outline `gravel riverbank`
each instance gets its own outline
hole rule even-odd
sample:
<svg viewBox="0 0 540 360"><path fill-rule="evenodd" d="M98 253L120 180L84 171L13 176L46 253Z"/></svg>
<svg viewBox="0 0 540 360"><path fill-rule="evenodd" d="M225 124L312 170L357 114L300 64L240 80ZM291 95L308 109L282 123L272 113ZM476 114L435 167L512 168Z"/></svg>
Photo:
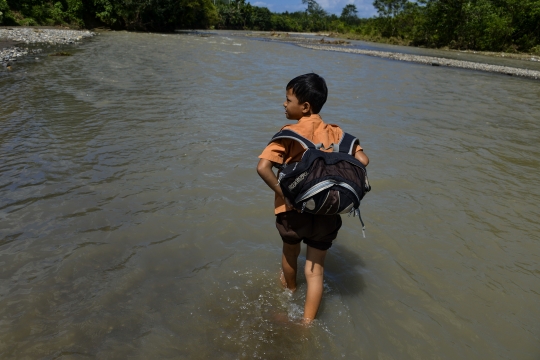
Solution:
<svg viewBox="0 0 540 360"><path fill-rule="evenodd" d="M408 62L412 62L435 66L444 66L483 71L493 73L497 73L534 79L540 79L540 71L513 67L487 64L475 62L458 60L436 57L420 55L415 55L382 51L355 49L340 47L302 44L298 44L298 46L311 49L318 50L332 51L359 54Z"/></svg>
<svg viewBox="0 0 540 360"><path fill-rule="evenodd" d="M64 45L73 44L84 39L97 35L91 31L85 30L81 31L77 30L49 29L33 28L7 28L5 29L0 29L0 41L4 40L11 43L15 43L19 46L11 46L4 48L0 48L0 62L3 67L11 66L12 63L25 56L31 54L35 54L43 51L38 48L30 49L22 47L21 44L35 44Z"/></svg>

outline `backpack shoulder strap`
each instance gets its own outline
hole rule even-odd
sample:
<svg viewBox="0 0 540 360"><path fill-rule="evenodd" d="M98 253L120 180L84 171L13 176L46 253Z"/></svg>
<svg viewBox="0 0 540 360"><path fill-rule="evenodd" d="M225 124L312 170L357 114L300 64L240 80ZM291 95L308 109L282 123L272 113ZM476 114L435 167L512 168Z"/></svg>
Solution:
<svg viewBox="0 0 540 360"><path fill-rule="evenodd" d="M306 149L317 149L317 147L314 143L295 132L295 131L287 129L283 129L274 135L269 143L279 139L292 139L298 142Z"/></svg>
<svg viewBox="0 0 540 360"><path fill-rule="evenodd" d="M358 144L359 146L359 139L348 133L344 132L339 142L338 143L333 145L333 151L336 152L346 153L350 155L352 155L352 153L354 145Z"/></svg>

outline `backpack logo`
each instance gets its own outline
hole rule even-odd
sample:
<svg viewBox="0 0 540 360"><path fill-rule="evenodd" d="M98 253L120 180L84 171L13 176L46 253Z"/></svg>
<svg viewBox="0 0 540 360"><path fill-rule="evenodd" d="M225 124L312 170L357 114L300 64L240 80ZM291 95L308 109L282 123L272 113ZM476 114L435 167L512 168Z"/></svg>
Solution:
<svg viewBox="0 0 540 360"><path fill-rule="evenodd" d="M293 183L288 186L289 190L292 191L301 181L305 179L305 177L310 173L307 171L301 174L295 179Z"/></svg>

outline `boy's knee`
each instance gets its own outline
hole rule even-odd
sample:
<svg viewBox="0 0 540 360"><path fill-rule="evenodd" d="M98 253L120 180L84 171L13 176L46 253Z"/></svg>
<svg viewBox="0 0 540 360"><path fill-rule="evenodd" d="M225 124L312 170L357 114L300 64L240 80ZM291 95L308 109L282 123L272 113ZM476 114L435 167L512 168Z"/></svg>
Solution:
<svg viewBox="0 0 540 360"><path fill-rule="evenodd" d="M291 256L292 257L298 257L300 253L301 248L301 244L300 243L292 245L284 242L283 245L283 254L287 257Z"/></svg>
<svg viewBox="0 0 540 360"><path fill-rule="evenodd" d="M308 261L307 260L304 270L305 276L307 280L312 279L319 277L322 277L324 273L324 267L319 264Z"/></svg>

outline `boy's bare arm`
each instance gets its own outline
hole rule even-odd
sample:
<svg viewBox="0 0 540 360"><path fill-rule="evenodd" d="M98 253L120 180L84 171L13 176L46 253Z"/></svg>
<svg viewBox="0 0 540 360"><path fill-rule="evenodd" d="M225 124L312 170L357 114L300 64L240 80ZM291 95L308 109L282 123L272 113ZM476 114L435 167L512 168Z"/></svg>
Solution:
<svg viewBox="0 0 540 360"><path fill-rule="evenodd" d="M257 167L257 171L259 175L268 186L280 197L284 200L288 211L293 209L293 208L289 200L284 197L282 190L279 184L278 185L278 180L272 169L273 163L266 159L260 159Z"/></svg>
<svg viewBox="0 0 540 360"><path fill-rule="evenodd" d="M367 166L369 163L369 159L366 154L365 154L363 150L359 150L354 154L355 158L361 162L364 166Z"/></svg>

